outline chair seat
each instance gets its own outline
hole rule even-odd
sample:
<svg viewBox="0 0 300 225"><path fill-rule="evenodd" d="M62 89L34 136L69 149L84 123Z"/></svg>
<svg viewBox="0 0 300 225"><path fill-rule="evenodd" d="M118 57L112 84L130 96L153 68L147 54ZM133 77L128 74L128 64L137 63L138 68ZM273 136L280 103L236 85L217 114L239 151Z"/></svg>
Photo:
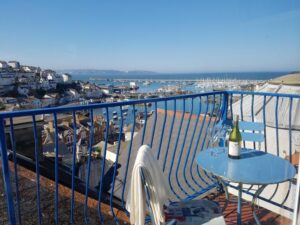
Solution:
<svg viewBox="0 0 300 225"><path fill-rule="evenodd" d="M199 200L193 200L185 202L177 202L173 203L166 208L164 212L165 214L165 218L166 222L176 219L176 225L194 225L199 224L214 225L225 225L225 221L220 208L215 202L204 199Z"/></svg>

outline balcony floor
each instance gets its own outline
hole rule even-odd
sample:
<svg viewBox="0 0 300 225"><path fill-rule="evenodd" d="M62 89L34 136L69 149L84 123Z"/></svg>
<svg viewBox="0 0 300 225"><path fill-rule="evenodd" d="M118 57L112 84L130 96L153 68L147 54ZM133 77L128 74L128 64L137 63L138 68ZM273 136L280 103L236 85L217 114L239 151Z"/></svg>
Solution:
<svg viewBox="0 0 300 225"><path fill-rule="evenodd" d="M255 212L257 212L258 219L259 218L262 225L287 225L292 224L292 221L284 217L263 208L261 208ZM231 225L236 224L237 216L237 212L236 214L237 208L237 197L233 195L230 196L230 201L231 201L227 206L223 214L225 218L226 224L227 225ZM251 204L249 202L243 201L242 208L242 224L256 224L252 214ZM220 207L223 207L226 201L226 198L224 194L212 194L208 197L211 199L218 202L220 205Z"/></svg>
<svg viewBox="0 0 300 225"><path fill-rule="evenodd" d="M37 212L36 197L36 190L35 173L22 167L18 166L21 207L21 211L23 224L37 224L37 214L32 212ZM54 197L55 183L45 177L41 177L41 203L43 222L47 222L47 224L54 224ZM70 218L70 206L71 190L63 186L59 185L59 224L69 224ZM269 211L265 209L261 208L258 214L262 225L287 225L292 224L290 220ZM84 195L75 192L75 224L84 224L84 216L83 212L84 206ZM3 186L3 181L1 175L0 184L0 224L7 224L7 218ZM97 200L89 199L88 204L89 224L98 224L99 222L97 210ZM227 207L224 213L225 220L227 225L236 224L236 203L232 202ZM244 202L242 210L242 220L243 224L256 224L252 216L251 204ZM105 224L115 224L109 205L101 204L102 210L105 220ZM225 202L225 195L221 194L211 194L207 197L218 202L222 208ZM114 209L114 211L118 218L121 224L129 224L129 220L124 212ZM231 200L235 201L236 197L231 195ZM15 184L12 178L13 191L15 190L14 186ZM11 171L13 169L12 164L10 164ZM2 175L2 170L0 165L0 171Z"/></svg>

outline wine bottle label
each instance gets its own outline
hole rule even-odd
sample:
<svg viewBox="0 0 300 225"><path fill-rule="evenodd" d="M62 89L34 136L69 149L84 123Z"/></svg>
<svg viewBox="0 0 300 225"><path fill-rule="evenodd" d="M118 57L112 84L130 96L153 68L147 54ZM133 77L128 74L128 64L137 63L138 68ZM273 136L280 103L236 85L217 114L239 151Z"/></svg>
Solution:
<svg viewBox="0 0 300 225"><path fill-rule="evenodd" d="M232 156L239 156L240 154L240 147L239 142L237 142L229 141L229 150L228 154Z"/></svg>

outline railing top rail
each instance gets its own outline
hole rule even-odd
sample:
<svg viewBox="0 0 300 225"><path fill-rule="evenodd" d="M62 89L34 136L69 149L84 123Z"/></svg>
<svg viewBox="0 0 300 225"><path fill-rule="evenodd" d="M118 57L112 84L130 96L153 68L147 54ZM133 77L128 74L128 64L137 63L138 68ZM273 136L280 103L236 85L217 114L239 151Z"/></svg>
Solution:
<svg viewBox="0 0 300 225"><path fill-rule="evenodd" d="M300 98L300 95L292 94L275 93L261 92L256 92L234 91L214 91L216 92L196 93L197 94L181 95L158 98L153 98L137 100L125 101L121 102L105 103L99 103L87 105L66 106L47 108L35 109L18 111L4 112L0 113L0 118L7 118L24 116L28 116L44 114L55 113L53 112L59 113L75 111L95 109L99 108L114 107L129 105L141 104L153 102L160 102L172 100L176 100L190 98L194 98L202 96L215 95L228 93L229 94L234 94L255 95L266 96L296 98Z"/></svg>
<svg viewBox="0 0 300 225"><path fill-rule="evenodd" d="M296 98L300 98L300 94L289 94L279 93L263 92L254 92L238 91L225 91L226 93L231 94L236 94L253 95L267 96L280 97L286 97L291 98L289 97Z"/></svg>
<svg viewBox="0 0 300 225"><path fill-rule="evenodd" d="M0 119L3 118L17 117L24 116L28 116L44 114L57 113L69 112L74 111L87 110L101 108L111 107L115 107L129 105L143 104L146 103L160 102L172 100L176 100L190 98L194 98L202 96L217 95L227 93L224 91L217 91L215 92L210 92L193 94L185 95L180 95L167 97L157 98L153 98L137 100L124 101L120 102L104 103L98 103L86 105L66 106L47 108L36 109L17 111L4 112L0 113Z"/></svg>

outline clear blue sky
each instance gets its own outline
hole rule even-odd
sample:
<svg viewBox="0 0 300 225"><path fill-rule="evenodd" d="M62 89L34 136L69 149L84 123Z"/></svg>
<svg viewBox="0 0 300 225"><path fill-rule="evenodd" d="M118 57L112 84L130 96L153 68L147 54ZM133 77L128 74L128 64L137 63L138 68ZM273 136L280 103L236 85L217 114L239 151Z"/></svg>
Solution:
<svg viewBox="0 0 300 225"><path fill-rule="evenodd" d="M270 71L300 70L300 0L241 0L237 1L227 0L209 0L205 1L195 0L90 0L81 1L69 0L34 1L28 0L11 0L0 2L0 60L18 59L24 64L38 65L44 68L65 69L95 69L146 70L165 72Z"/></svg>

